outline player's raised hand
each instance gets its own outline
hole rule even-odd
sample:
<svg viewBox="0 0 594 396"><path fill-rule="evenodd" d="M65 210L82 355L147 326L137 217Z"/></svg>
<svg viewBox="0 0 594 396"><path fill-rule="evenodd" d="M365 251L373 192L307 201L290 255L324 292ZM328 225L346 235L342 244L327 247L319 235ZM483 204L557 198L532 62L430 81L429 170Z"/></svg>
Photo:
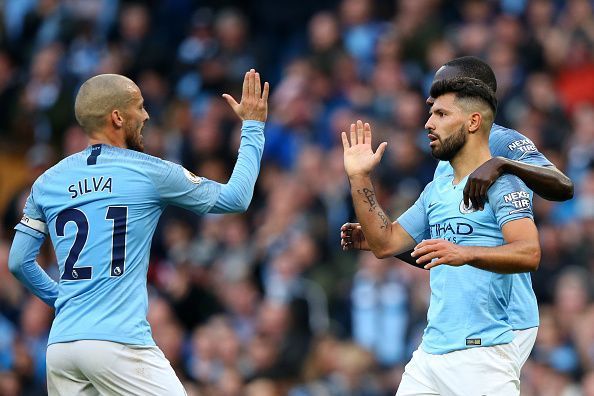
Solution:
<svg viewBox="0 0 594 396"><path fill-rule="evenodd" d="M367 243L366 239L364 235L361 227L359 223L346 223L341 226L341 246L343 250L364 250L369 251L370 249Z"/></svg>
<svg viewBox="0 0 594 396"><path fill-rule="evenodd" d="M267 103L269 92L269 83L265 82L262 89L259 73L252 69L248 72L246 72L243 83L241 102L239 104L231 95L227 94L222 95L227 101L236 114L243 120L253 120L265 122L267 118Z"/></svg>
<svg viewBox="0 0 594 396"><path fill-rule="evenodd" d="M412 257L417 258L417 264L422 265L424 269L429 269L444 264L454 266L461 266L468 263L467 247L455 244L443 239L430 239L428 240L424 240L416 246L411 254Z"/></svg>
<svg viewBox="0 0 594 396"><path fill-rule="evenodd" d="M364 123L359 119L356 124L351 124L350 129L350 142L346 132L341 133L344 152L344 163L346 172L349 177L358 176L368 176L371 171L375 168L381 159L385 151L387 144L386 142L381 143L374 153L371 146L372 134L369 123Z"/></svg>

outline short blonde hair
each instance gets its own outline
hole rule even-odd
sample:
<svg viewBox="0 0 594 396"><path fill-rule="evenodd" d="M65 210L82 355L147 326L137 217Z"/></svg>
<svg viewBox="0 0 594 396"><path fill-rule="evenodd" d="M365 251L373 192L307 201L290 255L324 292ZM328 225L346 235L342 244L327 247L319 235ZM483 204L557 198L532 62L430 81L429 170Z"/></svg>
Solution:
<svg viewBox="0 0 594 396"><path fill-rule="evenodd" d="M75 100L75 116L78 122L86 133L90 134L104 127L107 122L107 117L113 110L118 109L124 112L132 97L132 93L138 88L134 82L128 78L124 76L116 74L102 74L93 77L84 82L79 90Z"/></svg>

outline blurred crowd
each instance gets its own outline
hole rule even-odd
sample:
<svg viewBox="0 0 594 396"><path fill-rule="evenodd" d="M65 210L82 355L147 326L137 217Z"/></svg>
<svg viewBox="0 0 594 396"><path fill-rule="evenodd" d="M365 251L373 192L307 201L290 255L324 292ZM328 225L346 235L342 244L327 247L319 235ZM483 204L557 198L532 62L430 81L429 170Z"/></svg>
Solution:
<svg viewBox="0 0 594 396"><path fill-rule="evenodd" d="M13 232L33 180L58 160L87 146L84 134L73 118L73 99L81 82L98 73L119 73L131 77L141 88L151 118L143 133L147 153L180 163L197 174L225 183L233 167L239 143L240 124L220 95L226 91L238 98L244 73L254 66L272 86L263 163L252 204L246 214L195 216L181 209L167 208L152 243L148 285L150 298L149 320L156 340L191 395L257 396L382 396L395 394L404 366L420 342L429 296L428 273L394 259L378 260L371 254L340 251L339 225L354 218L338 134L357 118L370 122L378 141L388 141L388 149L375 176L378 199L393 220L409 206L432 178L435 166L423 128L428 113L424 101L434 73L444 63L457 56L476 55L490 63L498 79L498 123L521 131L575 183L575 199L559 204L535 198L534 209L543 249L541 266L532 276L542 322L534 350L522 373L522 396L594 396L594 305L592 301L594 270L594 1L588 0L359 0L243 1L0 0L0 157L18 154L23 162L4 161L10 175L26 174L0 209L0 395L45 395L45 349L53 311L31 295L8 272L6 262ZM54 254L47 242L38 261L53 278L59 277Z"/></svg>

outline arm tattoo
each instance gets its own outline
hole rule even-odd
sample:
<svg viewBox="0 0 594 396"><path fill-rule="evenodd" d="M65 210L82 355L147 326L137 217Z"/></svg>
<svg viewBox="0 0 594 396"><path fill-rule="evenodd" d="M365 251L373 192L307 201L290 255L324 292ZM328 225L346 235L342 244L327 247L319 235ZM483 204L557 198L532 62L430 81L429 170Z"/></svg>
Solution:
<svg viewBox="0 0 594 396"><path fill-rule="evenodd" d="M380 229L386 229L389 227L390 223L389 219L387 217L384 212L380 209L377 212L378 217L380 218L384 225L380 226Z"/></svg>
<svg viewBox="0 0 594 396"><path fill-rule="evenodd" d="M358 193L364 195L366 199L366 201L369 205L370 206L369 211L372 212L377 206L377 204L375 196L375 192L372 190L367 188L363 188L363 190L357 190Z"/></svg>
<svg viewBox="0 0 594 396"><path fill-rule="evenodd" d="M363 202L367 202L369 205L369 212L374 212L377 207L378 209L376 213L382 222L384 224L379 228L383 229L387 229L391 223L380 207L379 209L377 202L375 193L372 189L364 188L361 190L357 190L358 193L365 196L366 200Z"/></svg>

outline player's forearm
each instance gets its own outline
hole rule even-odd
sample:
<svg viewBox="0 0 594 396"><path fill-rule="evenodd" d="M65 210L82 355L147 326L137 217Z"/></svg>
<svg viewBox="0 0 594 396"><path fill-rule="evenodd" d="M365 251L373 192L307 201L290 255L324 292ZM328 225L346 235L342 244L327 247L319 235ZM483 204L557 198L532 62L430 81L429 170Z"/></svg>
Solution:
<svg viewBox="0 0 594 396"><path fill-rule="evenodd" d="M506 274L536 271L539 265L541 252L538 242L526 241L516 241L501 246L493 247L481 247L469 246L465 247L468 255L468 264L478 268L493 272Z"/></svg>
<svg viewBox="0 0 594 396"><path fill-rule="evenodd" d="M264 123L257 121L244 121L242 128L241 142L237 161L232 174L227 184L221 185L221 192L217 201L210 212L213 213L225 213L242 212L247 210L252 198L255 185L259 172L261 159L264 146Z"/></svg>
<svg viewBox="0 0 594 396"><path fill-rule="evenodd" d="M352 197L355 211L357 218L360 223L368 245L370 249L376 256L381 258L390 256L394 254L391 248L392 236L392 223L381 207L379 206L373 185L369 177L351 177L350 180Z"/></svg>
<svg viewBox="0 0 594 396"><path fill-rule="evenodd" d="M513 174L522 179L527 186L542 198L553 201L565 201L573 197L574 189L574 185L570 178L554 167L536 166L504 158L502 158L502 168L503 172Z"/></svg>
<svg viewBox="0 0 594 396"><path fill-rule="evenodd" d="M35 259L43 242L43 239L36 238L17 230L9 255L8 265L11 273L22 283L26 286L29 291L53 308L58 295L58 284L50 278L47 274L37 263Z"/></svg>

